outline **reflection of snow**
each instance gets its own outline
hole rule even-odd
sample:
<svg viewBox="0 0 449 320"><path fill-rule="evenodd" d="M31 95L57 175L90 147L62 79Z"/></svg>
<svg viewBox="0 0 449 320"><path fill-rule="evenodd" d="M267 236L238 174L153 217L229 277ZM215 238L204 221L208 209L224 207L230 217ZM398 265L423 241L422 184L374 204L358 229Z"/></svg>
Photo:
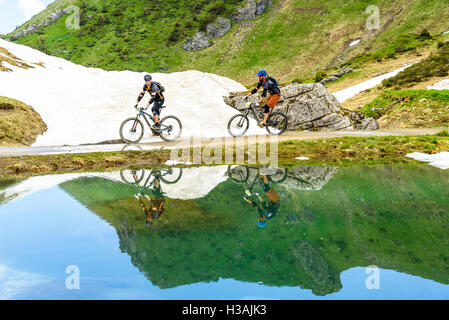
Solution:
<svg viewBox="0 0 449 320"><path fill-rule="evenodd" d="M224 181L228 178L227 173L227 166L212 166L208 167L183 168L180 180L172 184L168 184L162 181L161 184L161 188L167 197L173 199L180 199L184 200L201 198L205 196L215 188L220 183ZM118 171L111 173L102 173L97 175L102 177L121 182L123 182ZM151 171L152 170L146 170L142 180L139 183L142 187ZM166 180L175 179L179 170L175 168L173 172L173 177L166 177Z"/></svg>
<svg viewBox="0 0 449 320"><path fill-rule="evenodd" d="M168 198L187 199L192 199L204 197L220 183L227 179L227 166L212 166L210 167L183 168L181 179L177 182L173 184L167 184L162 182L162 189ZM39 176L32 177L10 187L0 191L0 195L3 195L6 201L18 200L39 191L55 187L65 182L83 177L99 177L119 182L123 182L119 171L115 172L79 173ZM145 175L140 184L143 185L151 170L147 170ZM174 172L178 172L175 168Z"/></svg>
<svg viewBox="0 0 449 320"><path fill-rule="evenodd" d="M382 83L383 80L393 77L404 70L410 66L405 66L392 72L376 77L358 84L342 90L338 91L332 94L337 98L337 100L341 103L355 96L361 92L374 87Z"/></svg>
<svg viewBox="0 0 449 320"><path fill-rule="evenodd" d="M449 79L446 79L441 81L437 83L436 83L432 86L428 86L427 89L432 90L445 90L449 89Z"/></svg>
<svg viewBox="0 0 449 320"><path fill-rule="evenodd" d="M45 66L26 70L16 67L10 67L14 72L0 72L0 96L6 96L20 100L32 106L41 115L49 130L37 138L35 146L64 145L101 142L106 140L119 139L119 128L122 121L135 115L134 105L143 85L143 73L124 71L105 71L101 69L89 68L74 64L63 59L50 56L36 50L0 39L0 46L8 50L25 62L44 62ZM246 91L245 87L237 82L217 75L195 71L187 71L168 74L156 73L152 74L154 80L163 84L165 88L165 102L168 107L162 111L162 116L175 115L179 117L183 125L183 137L199 136L204 137L228 136L227 123L229 118L237 112L225 104L222 97L234 91ZM158 137L152 137L147 127L145 140L161 141ZM262 129L251 125L249 133L258 133ZM140 103L141 107L149 100L148 95Z"/></svg>
<svg viewBox="0 0 449 320"><path fill-rule="evenodd" d="M12 269L4 265L0 265L0 300L14 299L17 295L24 294L29 288L44 284L50 280L47 277L40 275Z"/></svg>
<svg viewBox="0 0 449 320"><path fill-rule="evenodd" d="M426 154L417 152L413 152L415 153L407 154L406 156L413 159L420 161L427 162L429 162L429 165L440 168L441 169L449 169L449 152L443 152L436 154Z"/></svg>

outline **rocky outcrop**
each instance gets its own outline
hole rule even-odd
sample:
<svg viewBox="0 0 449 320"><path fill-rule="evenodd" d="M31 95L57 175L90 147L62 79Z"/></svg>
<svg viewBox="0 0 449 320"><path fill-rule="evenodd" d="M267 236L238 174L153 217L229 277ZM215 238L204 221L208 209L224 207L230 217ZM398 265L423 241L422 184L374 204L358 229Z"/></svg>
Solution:
<svg viewBox="0 0 449 320"><path fill-rule="evenodd" d="M190 51L195 51L204 49L211 46L210 39L206 34L202 32L197 32L194 37L190 38L187 39L183 46L183 49Z"/></svg>
<svg viewBox="0 0 449 320"><path fill-rule="evenodd" d="M238 22L242 22L242 21L255 19L257 16L262 14L268 6L272 7L273 5L272 0L247 0L246 4L238 9L238 12L232 17L234 21Z"/></svg>
<svg viewBox="0 0 449 320"><path fill-rule="evenodd" d="M299 129L316 131L327 130L355 129L364 130L372 130L380 128L377 122L374 118L366 118L363 114L343 109L337 99L321 84L316 83L314 84L292 84L281 88L281 93L282 97L275 110L288 116L288 130L295 130ZM230 106L238 110L244 109L245 103L242 95L231 94L230 96L224 97L224 101ZM254 95L250 97L250 101L254 103L258 102L258 97ZM263 111L259 108L255 109L260 113L259 116L263 115Z"/></svg>
<svg viewBox="0 0 449 320"><path fill-rule="evenodd" d="M344 75L350 73L354 72L354 69L350 68L344 68L344 69L337 73L332 74L331 76L324 79L319 82L324 85L325 84L329 82L335 81L337 80Z"/></svg>
<svg viewBox="0 0 449 320"><path fill-rule="evenodd" d="M280 183L283 186L290 189L303 190L321 190L338 171L338 167L321 167L303 166L299 166L288 169L287 173L287 177L284 181Z"/></svg>
<svg viewBox="0 0 449 320"><path fill-rule="evenodd" d="M224 35L231 29L231 25L230 20L219 17L214 24L209 24L207 27L207 33L206 35L211 38L220 37Z"/></svg>
<svg viewBox="0 0 449 320"><path fill-rule="evenodd" d="M209 41L213 38L221 37L228 32L231 28L231 24L229 20L219 17L214 24L209 24L207 27L207 33L199 32L195 34L195 36L187 39L182 48L189 51L195 51L204 49L211 46L213 44Z"/></svg>
<svg viewBox="0 0 449 320"><path fill-rule="evenodd" d="M215 23L207 25L206 32L198 32L192 37L187 39L183 45L183 50L194 51L202 50L211 46L212 46L211 39L221 37L227 33L231 28L231 23L229 19L218 17ZM265 11L266 7L273 5L272 0L247 0L244 6L239 8L237 14L233 15L232 18L235 22L240 22L254 19Z"/></svg>
<svg viewBox="0 0 449 320"><path fill-rule="evenodd" d="M29 34L37 32L40 28L48 26L52 24L62 17L62 16L68 12L70 12L66 9L60 9L53 12L48 16L46 18L42 24L31 24L25 29L12 35L11 38L12 41L16 40Z"/></svg>
<svg viewBox="0 0 449 320"><path fill-rule="evenodd" d="M307 241L303 239L299 239L293 243L293 253L296 259L299 261L307 275L313 279L313 283L312 292L316 295L321 296L340 291L342 287L339 272L331 269L326 260L317 248Z"/></svg>

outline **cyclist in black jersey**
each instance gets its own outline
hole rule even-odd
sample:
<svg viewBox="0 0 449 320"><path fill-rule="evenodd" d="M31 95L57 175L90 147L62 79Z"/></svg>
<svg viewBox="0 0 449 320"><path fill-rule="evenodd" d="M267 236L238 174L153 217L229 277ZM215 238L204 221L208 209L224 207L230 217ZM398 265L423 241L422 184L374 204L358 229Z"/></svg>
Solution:
<svg viewBox="0 0 449 320"><path fill-rule="evenodd" d="M262 127L266 125L266 122L270 113L279 101L281 97L281 92L278 86L278 82L275 79L268 75L266 70L260 70L257 74L259 78L256 88L253 89L250 94L247 95L248 97L256 93L262 86L263 90L261 97L260 102L267 96L267 92L270 94L267 100L265 105L263 106L265 115L263 122L259 123L259 126Z"/></svg>
<svg viewBox="0 0 449 320"><path fill-rule="evenodd" d="M138 97L136 107L141 100L144 96L146 92L149 92L151 98L147 105L147 109L153 102L152 112L154 117L154 121L153 128L160 128L160 121L159 117L160 115L161 109L165 100L160 87L157 83L153 82L151 75L144 75L145 84L142 91Z"/></svg>

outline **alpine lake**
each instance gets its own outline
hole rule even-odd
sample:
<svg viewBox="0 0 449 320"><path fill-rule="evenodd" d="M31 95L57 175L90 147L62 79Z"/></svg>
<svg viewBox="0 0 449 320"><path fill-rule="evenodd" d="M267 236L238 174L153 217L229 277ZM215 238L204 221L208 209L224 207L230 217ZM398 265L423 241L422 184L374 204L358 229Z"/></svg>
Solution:
<svg viewBox="0 0 449 320"><path fill-rule="evenodd" d="M177 167L39 176L23 179L0 180L0 299L138 299L165 300L280 299L284 300L321 299L449 299L449 171L425 165L353 167L323 167L263 168L235 165L181 168Z"/></svg>

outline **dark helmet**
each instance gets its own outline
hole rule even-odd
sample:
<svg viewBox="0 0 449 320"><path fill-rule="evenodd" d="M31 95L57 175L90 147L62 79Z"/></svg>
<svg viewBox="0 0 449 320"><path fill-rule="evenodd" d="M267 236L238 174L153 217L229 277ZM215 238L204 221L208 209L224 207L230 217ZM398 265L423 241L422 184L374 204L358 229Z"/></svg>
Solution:
<svg viewBox="0 0 449 320"><path fill-rule="evenodd" d="M266 76L267 75L267 71L265 69L261 69L263 70L258 71L257 75L260 76Z"/></svg>
<svg viewBox="0 0 449 320"><path fill-rule="evenodd" d="M151 75L145 75L144 78L145 81L151 81L152 79Z"/></svg>

